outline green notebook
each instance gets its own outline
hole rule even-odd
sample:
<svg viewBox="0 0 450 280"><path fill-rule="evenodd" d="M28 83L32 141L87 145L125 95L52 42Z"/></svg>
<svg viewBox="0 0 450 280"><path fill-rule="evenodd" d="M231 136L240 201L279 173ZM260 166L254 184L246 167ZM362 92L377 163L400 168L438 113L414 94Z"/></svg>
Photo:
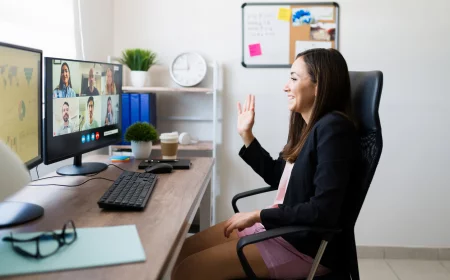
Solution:
<svg viewBox="0 0 450 280"><path fill-rule="evenodd" d="M124 226L90 228L77 228L77 240L70 245L61 247L56 254L40 260L24 257L15 252L10 243L2 240L5 235L0 236L0 276L36 273L103 266L145 261L146 257L135 225L126 225ZM40 234L38 233L23 233L19 234L14 234L14 238L31 238Z"/></svg>

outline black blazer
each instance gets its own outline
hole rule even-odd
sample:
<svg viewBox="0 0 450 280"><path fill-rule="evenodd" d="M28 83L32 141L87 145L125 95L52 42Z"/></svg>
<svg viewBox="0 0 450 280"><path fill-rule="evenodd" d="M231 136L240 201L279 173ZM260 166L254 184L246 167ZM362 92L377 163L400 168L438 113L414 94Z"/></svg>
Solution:
<svg viewBox="0 0 450 280"><path fill-rule="evenodd" d="M345 214L352 209L352 189L358 187L360 179L358 169L360 156L359 155L358 138L355 126L352 122L340 113L334 112L325 115L314 125L293 167L283 204L278 204L279 208L262 209L261 214L262 224L268 229L291 225L307 225L330 228L343 228L349 223L350 215ZM273 188L277 190L286 162L280 157L275 161L261 146L256 139L247 148L243 147L239 153L243 160ZM299 251L314 258L320 244L321 238L310 233L302 233L282 236ZM342 237L338 236L329 242L321 263L331 269L338 267L340 250L344 250Z"/></svg>

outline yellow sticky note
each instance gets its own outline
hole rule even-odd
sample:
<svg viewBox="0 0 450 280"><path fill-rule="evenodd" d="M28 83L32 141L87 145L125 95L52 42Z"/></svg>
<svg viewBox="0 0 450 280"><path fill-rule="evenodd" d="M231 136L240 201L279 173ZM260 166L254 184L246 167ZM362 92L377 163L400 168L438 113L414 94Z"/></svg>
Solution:
<svg viewBox="0 0 450 280"><path fill-rule="evenodd" d="M290 22L291 14L291 9L289 8L279 8L278 15L278 20L281 20Z"/></svg>

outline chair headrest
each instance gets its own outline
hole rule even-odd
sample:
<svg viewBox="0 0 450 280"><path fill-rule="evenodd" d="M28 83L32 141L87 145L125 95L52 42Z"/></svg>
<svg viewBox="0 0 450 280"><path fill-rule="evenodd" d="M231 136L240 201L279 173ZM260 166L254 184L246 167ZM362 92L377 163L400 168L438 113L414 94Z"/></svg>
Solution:
<svg viewBox="0 0 450 280"><path fill-rule="evenodd" d="M353 113L356 124L359 131L365 133L375 131L380 128L380 124L378 111L383 83L383 73L379 71L357 72L359 71L349 71L351 87L351 97Z"/></svg>

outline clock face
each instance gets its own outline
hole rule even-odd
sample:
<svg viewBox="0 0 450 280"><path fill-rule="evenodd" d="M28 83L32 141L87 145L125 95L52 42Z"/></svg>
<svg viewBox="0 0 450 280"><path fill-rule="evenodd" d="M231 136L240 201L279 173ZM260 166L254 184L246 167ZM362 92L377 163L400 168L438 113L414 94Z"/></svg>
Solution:
<svg viewBox="0 0 450 280"><path fill-rule="evenodd" d="M173 80L178 84L182 86L195 86L203 80L206 75L207 68L206 61L199 54L195 53L184 53L179 55L174 59L170 68L170 72Z"/></svg>

